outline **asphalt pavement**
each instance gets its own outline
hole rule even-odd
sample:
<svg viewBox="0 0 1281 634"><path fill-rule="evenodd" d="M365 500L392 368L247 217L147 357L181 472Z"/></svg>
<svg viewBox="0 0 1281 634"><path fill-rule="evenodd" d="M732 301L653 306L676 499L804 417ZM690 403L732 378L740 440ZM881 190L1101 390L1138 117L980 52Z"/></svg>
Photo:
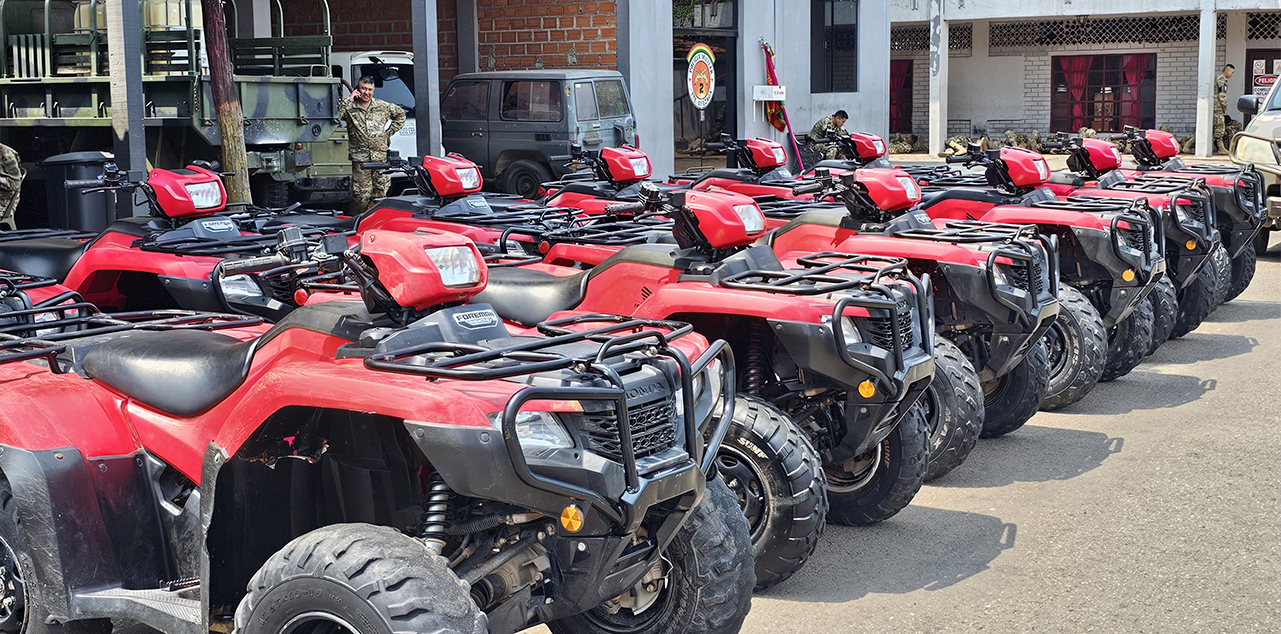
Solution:
<svg viewBox="0 0 1281 634"><path fill-rule="evenodd" d="M1281 417L1281 248L1277 235L1250 288L1240 298L1220 307L1196 332L1161 347L1130 375L1098 387L1080 403L1060 412L1038 414L1022 429L1006 437L981 441L967 462L935 484L925 486L907 509L877 527L855 528L829 525L811 562L791 580L756 596L744 633L947 632L1281 632L1281 473L1278 455Z"/></svg>

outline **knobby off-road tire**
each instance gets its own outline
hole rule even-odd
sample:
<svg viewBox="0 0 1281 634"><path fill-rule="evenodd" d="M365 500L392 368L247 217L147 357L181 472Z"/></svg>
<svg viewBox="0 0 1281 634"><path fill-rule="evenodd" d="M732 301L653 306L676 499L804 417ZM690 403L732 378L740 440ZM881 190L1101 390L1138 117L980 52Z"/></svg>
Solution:
<svg viewBox="0 0 1281 634"><path fill-rule="evenodd" d="M1127 317L1116 324L1109 334L1107 361L1100 381L1109 382L1127 374L1140 364L1151 346L1154 319L1152 298L1150 295L1143 299Z"/></svg>
<svg viewBox="0 0 1281 634"><path fill-rule="evenodd" d="M802 431L789 416L768 403L751 396L739 396L736 401L733 418L717 456L718 471L736 498L747 519L755 553L756 588L765 588L785 580L801 568L817 546L824 527L827 510L826 483L820 457Z"/></svg>
<svg viewBox="0 0 1281 634"><path fill-rule="evenodd" d="M665 551L664 560L669 566L666 580L667 586L654 605L639 614L633 614L626 607L613 614L599 608L549 623L548 627L556 634L737 634L750 608L752 586L755 582L750 537L746 520L734 496L720 478L713 478L707 485L706 495Z"/></svg>
<svg viewBox="0 0 1281 634"><path fill-rule="evenodd" d="M1052 411L1077 402L1092 390L1102 376L1108 345L1106 330L1097 311L1087 298L1074 288L1062 286L1059 293L1060 311L1054 323L1044 336L1049 357L1050 375L1046 396L1039 406L1041 410Z"/></svg>
<svg viewBox="0 0 1281 634"><path fill-rule="evenodd" d="M1256 256L1266 255L1270 241L1270 235L1272 230L1268 228L1263 228L1258 231L1253 241Z"/></svg>
<svg viewBox="0 0 1281 634"><path fill-rule="evenodd" d="M94 619L70 622L62 624L46 622L49 613L45 606L40 584L34 582L28 572L34 569L25 532L18 514L18 504L12 493L11 485L4 474L0 472L0 565L5 571L0 581L4 586L2 598L6 599L11 597L15 600L10 606L0 607L0 631L18 634L109 634L112 630L110 619Z"/></svg>
<svg viewBox="0 0 1281 634"><path fill-rule="evenodd" d="M1236 298L1248 288L1255 274L1257 265L1256 245L1252 242L1245 247L1240 254L1231 260L1231 284L1224 302L1229 302Z"/></svg>
<svg viewBox="0 0 1281 634"><path fill-rule="evenodd" d="M1195 330L1210 313L1214 294L1215 278L1212 267L1207 263L1192 282L1185 288L1178 292L1178 313L1174 327L1171 333L1171 339L1182 337Z"/></svg>
<svg viewBox="0 0 1281 634"><path fill-rule="evenodd" d="M270 557L251 579L247 595L241 600L235 615L235 634L277 634L290 621L309 619L324 622L361 624L359 631L386 634L397 632L448 632L452 634L485 634L488 620L471 599L468 586L451 572L446 560L429 552L421 543L391 528L364 524L338 524L316 529L295 539Z"/></svg>
<svg viewBox="0 0 1281 634"><path fill-rule="evenodd" d="M1219 246L1212 252L1210 264L1214 265L1214 270L1216 282L1212 311L1225 302L1232 285L1232 261L1225 248Z"/></svg>
<svg viewBox="0 0 1281 634"><path fill-rule="evenodd" d="M936 337L934 347L935 372L933 380L920 400L925 410L929 430L928 443L929 451L927 468L924 480L928 482L946 474L964 462L977 442L984 420L983 394L977 373L968 359L953 343L941 337Z"/></svg>
<svg viewBox="0 0 1281 634"><path fill-rule="evenodd" d="M826 465L830 509L828 515L829 521L847 525L871 525L889 518L908 505L922 485L928 462L928 425L922 405L918 402L911 407L904 418L886 438L873 449L870 459L860 461L850 460L844 465L836 464Z"/></svg>
<svg viewBox="0 0 1281 634"><path fill-rule="evenodd" d="M1147 352L1148 356L1157 350L1163 343L1169 339L1174 328L1178 317L1178 295L1173 283L1167 276L1163 276L1154 287L1149 295L1153 309L1153 319L1152 338Z"/></svg>
<svg viewBox="0 0 1281 634"><path fill-rule="evenodd" d="M1007 374L983 384L985 396L985 419L981 438L991 438L1011 433L1024 425L1039 409L1049 387L1050 370L1046 345L1043 338L1031 348L1023 361Z"/></svg>

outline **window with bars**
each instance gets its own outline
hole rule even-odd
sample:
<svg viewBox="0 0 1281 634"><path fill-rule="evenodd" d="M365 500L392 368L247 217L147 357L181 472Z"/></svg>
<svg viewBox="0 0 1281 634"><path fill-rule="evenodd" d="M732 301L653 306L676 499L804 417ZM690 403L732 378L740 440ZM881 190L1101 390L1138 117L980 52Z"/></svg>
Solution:
<svg viewBox="0 0 1281 634"><path fill-rule="evenodd" d="M930 47L930 30L928 25L915 25L913 26L895 27L891 29L891 51L900 52L927 51ZM972 49L973 32L972 23L949 23L948 39L949 50L956 51L966 51Z"/></svg>
<svg viewBox="0 0 1281 634"><path fill-rule="evenodd" d="M858 0L811 0L812 39L811 76L811 92L857 92Z"/></svg>
<svg viewBox="0 0 1281 634"><path fill-rule="evenodd" d="M1051 131L1075 132L1084 126L1100 132L1120 132L1127 125L1145 128L1155 128L1156 54L1121 54L1106 55L1054 56L1052 65L1051 100Z"/></svg>

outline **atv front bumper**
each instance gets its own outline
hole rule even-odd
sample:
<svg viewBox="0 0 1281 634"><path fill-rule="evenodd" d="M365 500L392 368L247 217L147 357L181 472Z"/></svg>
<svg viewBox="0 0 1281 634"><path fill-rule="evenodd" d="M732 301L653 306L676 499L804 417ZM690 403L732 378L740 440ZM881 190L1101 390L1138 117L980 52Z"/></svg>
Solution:
<svg viewBox="0 0 1281 634"><path fill-rule="evenodd" d="M1111 217L1109 230L1103 230L1081 227L1071 227L1073 234L1087 258L1105 269L1111 283L1106 306L1098 307L1105 328L1111 328L1127 317L1166 272L1167 263L1161 253L1164 240L1164 222L1161 213L1151 210L1147 217L1134 213L1117 214Z"/></svg>
<svg viewBox="0 0 1281 634"><path fill-rule="evenodd" d="M1230 256L1236 257L1251 243L1263 224L1264 204L1261 185L1256 174L1244 170L1233 187L1210 186L1217 220L1219 224L1221 239Z"/></svg>

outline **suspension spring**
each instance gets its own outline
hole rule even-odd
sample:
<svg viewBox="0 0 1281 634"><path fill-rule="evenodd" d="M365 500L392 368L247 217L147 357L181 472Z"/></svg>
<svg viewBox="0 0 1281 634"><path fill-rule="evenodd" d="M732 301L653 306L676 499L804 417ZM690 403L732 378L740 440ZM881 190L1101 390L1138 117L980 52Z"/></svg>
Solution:
<svg viewBox="0 0 1281 634"><path fill-rule="evenodd" d="M432 552L437 555L442 554L446 542L448 521L448 515L451 508L452 491L439 473L435 472L430 476L423 512L420 518L419 537Z"/></svg>
<svg viewBox="0 0 1281 634"><path fill-rule="evenodd" d="M749 327L745 368L744 390L748 395L759 396L763 390L768 369L768 352L766 348L770 335L767 330L764 323L756 322Z"/></svg>

